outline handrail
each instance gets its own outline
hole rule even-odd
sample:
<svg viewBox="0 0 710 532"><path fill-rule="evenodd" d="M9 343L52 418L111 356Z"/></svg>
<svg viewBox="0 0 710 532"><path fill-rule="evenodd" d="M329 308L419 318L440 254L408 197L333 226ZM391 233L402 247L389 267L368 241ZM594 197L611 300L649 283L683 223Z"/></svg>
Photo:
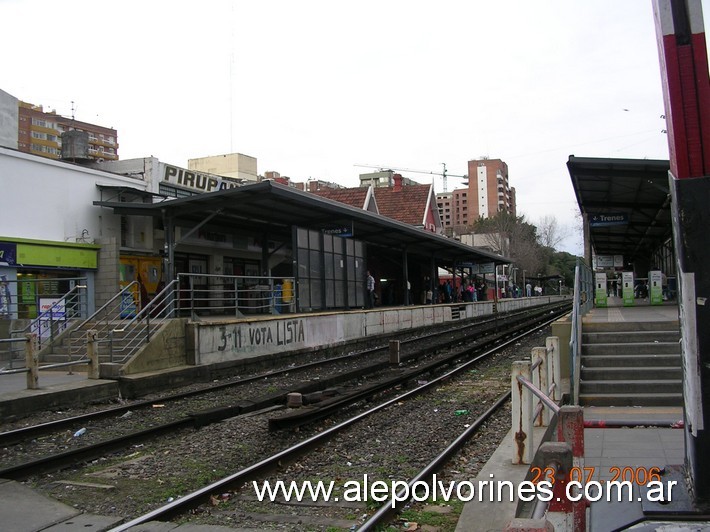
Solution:
<svg viewBox="0 0 710 532"><path fill-rule="evenodd" d="M531 392L540 399L542 405L546 406L552 410L555 413L559 412L560 406L550 398L548 394L556 388L556 383L553 383L548 389L546 393L536 387L531 381L522 376L518 375L517 380ZM537 416L533 416L534 419Z"/></svg>
<svg viewBox="0 0 710 532"><path fill-rule="evenodd" d="M115 332L123 332L130 327L136 322L142 319L154 308L160 304L164 303L163 299L170 292L174 292L174 287L178 286L179 280L173 280L168 284L146 305L127 322L120 328L111 329ZM169 312L174 314L174 308Z"/></svg>
<svg viewBox="0 0 710 532"><path fill-rule="evenodd" d="M534 450L533 441L533 425L546 426L551 418L549 414L543 416L545 406L556 415L559 411L558 401L562 398L561 387L560 360L559 337L547 337L545 347L534 347L532 351L530 360L513 362L511 375L512 411L513 464L532 464ZM533 411L533 396L538 398L537 408Z"/></svg>
<svg viewBox="0 0 710 532"><path fill-rule="evenodd" d="M66 307L66 301L73 292L77 291L78 296L78 289L86 289L87 285L76 285L67 292L59 297L47 310L43 311L27 325L24 328L12 330L11 333L19 334L27 332L38 326L39 323L48 316L51 317L56 309L60 308L63 301Z"/></svg>
<svg viewBox="0 0 710 532"><path fill-rule="evenodd" d="M36 350L40 351L48 345L52 345L56 339L56 335L67 329L71 317L85 315L88 303L85 299L82 304L82 295L80 290L86 290L88 285L76 284L67 292L56 299L49 308L41 312L23 328L10 331L11 336L34 332ZM13 357L10 356L10 367L13 368ZM45 338L46 330L50 332ZM60 319L55 320L55 316Z"/></svg>
<svg viewBox="0 0 710 532"><path fill-rule="evenodd" d="M120 290L91 315L80 323L69 332L68 351L68 362L74 362L74 355L78 355L76 360L83 361L87 359L85 332L89 329L95 329L98 337L107 337L110 333L111 322L121 318L121 314L126 310L121 306L127 294L131 297L131 301L135 302L134 294L140 291L140 283L137 281L132 281Z"/></svg>
<svg viewBox="0 0 710 532"><path fill-rule="evenodd" d="M581 350L582 328L582 317L592 308L593 302L593 283L591 270L578 257L575 269L575 274L574 293L569 350L571 358L570 371L570 393L573 405L579 404L579 382L581 370Z"/></svg>
<svg viewBox="0 0 710 532"><path fill-rule="evenodd" d="M103 305L90 316L76 327L76 330L78 330L85 326L88 323L94 321L96 317L105 310L118 298L123 298L124 293L125 293L134 286L139 288L141 284L137 281L133 281L122 289L112 297Z"/></svg>
<svg viewBox="0 0 710 532"><path fill-rule="evenodd" d="M108 346L110 361L114 362L114 355L118 352L122 352L122 360L125 360L134 354L141 346L150 341L151 333L176 313L175 295L179 289L179 278L167 284L153 299L131 318L120 326L109 330L108 340L102 339L103 343L108 342ZM119 349L114 346L114 335L122 335L123 346ZM155 312L159 306L164 307Z"/></svg>

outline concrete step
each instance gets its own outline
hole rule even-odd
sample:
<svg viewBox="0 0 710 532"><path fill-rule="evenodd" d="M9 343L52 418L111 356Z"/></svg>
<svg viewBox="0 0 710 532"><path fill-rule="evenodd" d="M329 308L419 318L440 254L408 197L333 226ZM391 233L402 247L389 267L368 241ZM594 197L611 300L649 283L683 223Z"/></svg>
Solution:
<svg viewBox="0 0 710 532"><path fill-rule="evenodd" d="M591 322L583 321L583 333L608 332L639 331L667 331L671 330L680 331L680 326L677 320L671 321L635 322L624 322L620 321L606 322Z"/></svg>
<svg viewBox="0 0 710 532"><path fill-rule="evenodd" d="M583 367L581 371L581 379L585 381L635 380L653 380L676 379L682 379L683 375L682 366L676 366L656 367L652 366L640 367Z"/></svg>
<svg viewBox="0 0 710 532"><path fill-rule="evenodd" d="M42 365L49 364L56 364L69 362L70 360L69 356L67 355L47 354L42 357L41 362ZM107 363L111 361L111 357L107 354L99 354L99 363ZM86 357L86 352L76 353L72 355L71 360L75 361ZM121 360L125 355L125 353L119 352L114 354L113 361Z"/></svg>
<svg viewBox="0 0 710 532"><path fill-rule="evenodd" d="M668 379L666 380L615 380L593 381L580 381L580 394L587 394L640 394L645 393L649 394L664 393L671 393L682 394L683 389L682 380L674 380Z"/></svg>
<svg viewBox="0 0 710 532"><path fill-rule="evenodd" d="M612 393L604 393L582 394L580 392L579 399L580 405L587 406L682 406L683 402L682 394L678 393L624 393L620 394Z"/></svg>
<svg viewBox="0 0 710 532"><path fill-rule="evenodd" d="M620 344L610 343L588 344L582 344L581 348L582 356L612 355L617 354L621 355L628 354L680 354L680 344L677 342L654 342L652 343L626 343Z"/></svg>
<svg viewBox="0 0 710 532"><path fill-rule="evenodd" d="M602 332L585 332L582 336L582 343L586 344L607 343L605 344L624 343L652 343L656 341L661 342L679 342L680 338L680 331L676 330L669 330L667 331L624 331Z"/></svg>
<svg viewBox="0 0 710 532"><path fill-rule="evenodd" d="M681 354L605 354L604 355L582 356L581 363L584 368L639 367L681 367Z"/></svg>

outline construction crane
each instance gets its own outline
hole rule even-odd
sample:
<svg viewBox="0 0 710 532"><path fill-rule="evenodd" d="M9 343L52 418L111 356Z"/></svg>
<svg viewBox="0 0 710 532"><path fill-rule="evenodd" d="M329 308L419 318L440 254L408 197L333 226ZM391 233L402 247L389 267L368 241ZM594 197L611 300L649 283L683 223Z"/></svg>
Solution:
<svg viewBox="0 0 710 532"><path fill-rule="evenodd" d="M460 175L450 174L447 172L446 163L441 163L443 167L442 172L435 172L393 167L381 165L370 165L356 164L353 166L377 169L380 171L388 171L386 170L401 172L408 172L441 176L443 180L443 192L447 192L447 177L456 177L468 179L468 175Z"/></svg>

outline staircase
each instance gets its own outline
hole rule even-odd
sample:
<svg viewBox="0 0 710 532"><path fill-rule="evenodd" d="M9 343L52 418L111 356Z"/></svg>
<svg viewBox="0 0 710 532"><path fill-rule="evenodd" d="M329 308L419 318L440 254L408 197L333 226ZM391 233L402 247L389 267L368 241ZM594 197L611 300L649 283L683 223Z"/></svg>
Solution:
<svg viewBox="0 0 710 532"><path fill-rule="evenodd" d="M579 404L585 406L683 406L682 368L679 339L680 333L678 321L658 321L654 322L637 322L583 323Z"/></svg>
<svg viewBox="0 0 710 532"><path fill-rule="evenodd" d="M84 359L88 358L86 336L86 331L93 329L100 331L103 329L120 327L123 322L118 321L108 323L104 322L100 324L90 322L84 323L80 330L68 330L50 346L39 354L42 364L54 364ZM126 338L127 332L119 333L114 331L112 340L113 362L120 362L125 356L125 350L130 340ZM97 345L100 363L111 362L111 351L107 337L107 333L100 333L97 338L99 341ZM85 371L86 367L82 365L74 366L75 371Z"/></svg>

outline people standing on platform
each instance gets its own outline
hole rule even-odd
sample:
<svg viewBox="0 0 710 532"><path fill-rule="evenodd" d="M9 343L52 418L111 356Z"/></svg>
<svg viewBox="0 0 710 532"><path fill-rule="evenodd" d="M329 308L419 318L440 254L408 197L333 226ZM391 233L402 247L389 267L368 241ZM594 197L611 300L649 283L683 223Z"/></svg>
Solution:
<svg viewBox="0 0 710 532"><path fill-rule="evenodd" d="M531 297L532 295L532 287L530 282L527 282L525 286L526 293L526 297Z"/></svg>
<svg viewBox="0 0 710 532"><path fill-rule="evenodd" d="M477 296L477 300L480 301L487 301L488 297L487 290L487 286L484 280L480 280L476 287Z"/></svg>
<svg viewBox="0 0 710 532"><path fill-rule="evenodd" d="M371 274L369 270L366 273L366 283L367 295L366 308L374 308L375 296L375 279Z"/></svg>
<svg viewBox="0 0 710 532"><path fill-rule="evenodd" d="M451 281L447 280L444 285L444 298L446 303L448 303L452 302L452 290Z"/></svg>

